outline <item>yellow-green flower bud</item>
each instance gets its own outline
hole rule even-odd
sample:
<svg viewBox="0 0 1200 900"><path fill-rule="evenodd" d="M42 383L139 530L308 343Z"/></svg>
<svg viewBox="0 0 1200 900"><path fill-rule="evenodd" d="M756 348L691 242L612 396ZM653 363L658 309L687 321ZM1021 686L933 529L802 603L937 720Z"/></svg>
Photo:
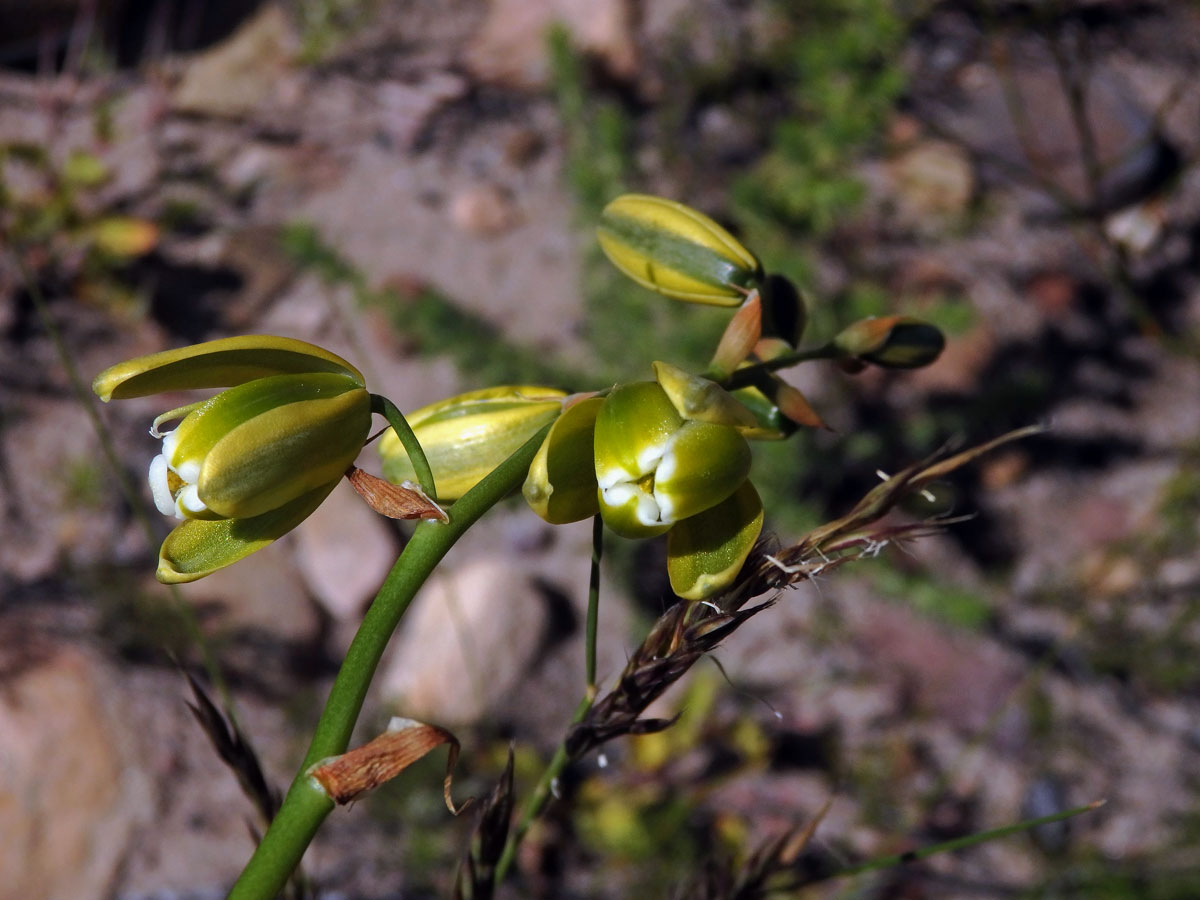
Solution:
<svg viewBox="0 0 1200 900"><path fill-rule="evenodd" d="M762 275L761 265L755 257L726 230L708 216L675 201L643 194L628 194L616 198L603 210L597 232L599 244L612 263L626 275L647 288L675 299L721 306L737 306Z"/></svg>
<svg viewBox="0 0 1200 900"><path fill-rule="evenodd" d="M564 524L595 516L599 511L594 459L594 432L598 411L605 401L599 397L591 397L568 407L554 423L532 464L523 487L523 495L530 506L541 518L553 524Z"/></svg>
<svg viewBox="0 0 1200 900"><path fill-rule="evenodd" d="M545 425L553 421L562 411L565 392L547 387L523 385L494 387L465 393L416 410L407 419L430 464L440 500L451 501L466 493ZM390 428L380 441L379 449L384 476L396 483L415 479L416 475L399 437Z"/></svg>
<svg viewBox="0 0 1200 900"><path fill-rule="evenodd" d="M903 369L922 367L935 361L944 348L945 339L940 329L930 323L904 316L889 316L860 320L847 327L834 338L833 345L847 356L883 367Z"/></svg>
<svg viewBox="0 0 1200 900"><path fill-rule="evenodd" d="M683 420L660 385L651 381L619 386L612 391L597 414L594 443L596 480L600 512L607 526L619 534L636 539L663 533L678 521L722 502L744 482L750 469L750 452L744 438L730 425Z"/></svg>

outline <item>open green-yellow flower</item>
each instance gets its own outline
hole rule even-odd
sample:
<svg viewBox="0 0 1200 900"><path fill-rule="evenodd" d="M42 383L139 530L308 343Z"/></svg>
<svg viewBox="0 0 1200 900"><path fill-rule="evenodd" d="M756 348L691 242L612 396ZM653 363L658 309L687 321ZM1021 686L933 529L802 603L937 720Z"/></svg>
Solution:
<svg viewBox="0 0 1200 900"><path fill-rule="evenodd" d="M753 416L717 385L662 363L655 363L658 380L619 385L602 398L592 398L571 406L554 424L533 463L522 491L529 505L543 518L555 524L579 520L598 513L609 528L627 538L643 538L668 533L668 573L675 593L687 599L703 599L728 586L735 579L762 529L762 504L749 480L750 450L742 431L757 426Z"/></svg>
<svg viewBox="0 0 1200 900"><path fill-rule="evenodd" d="M227 388L211 398L157 416L150 433L163 439L162 453L150 463L150 485L159 511L185 520L168 535L161 548L157 577L167 583L193 581L249 555L291 530L316 509L358 455L369 433L372 403L360 371L336 355L303 341L269 336L248 336L218 340L141 357L115 365L96 376L92 388L103 401L188 389ZM163 430L163 424L177 421L175 429Z"/></svg>

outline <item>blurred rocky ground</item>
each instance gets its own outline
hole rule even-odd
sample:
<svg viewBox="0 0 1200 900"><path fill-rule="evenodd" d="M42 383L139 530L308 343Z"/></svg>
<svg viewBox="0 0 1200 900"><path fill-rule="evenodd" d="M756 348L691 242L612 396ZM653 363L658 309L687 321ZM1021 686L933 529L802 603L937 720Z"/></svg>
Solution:
<svg viewBox="0 0 1200 900"><path fill-rule="evenodd" d="M569 177L573 114L545 30L563 25L585 66L584 110L621 106L634 187L672 195L759 235L767 214L739 199L745 173L785 158L776 127L789 115L804 129L807 55L786 80L767 61L786 21L820 29L784 4L670 0L414 0L232 4L187 31L187 3L157 19L129 3L45 5L43 22L0 2L0 79L0 862L3 898L219 898L252 850L253 811L187 711L188 689L171 658L202 674L197 627L231 684L239 720L277 786L291 777L344 647L405 537L340 489L300 530L243 563L173 593L155 583L144 467L155 450L146 430L163 400L128 401L98 410L122 471L114 473L77 388L114 360L232 333L278 333L317 342L356 362L374 388L408 409L481 384L478 366L454 364L425 324L431 297L563 372L630 363L597 348L592 329L617 328L587 302L585 210ZM849 214L809 241L779 232L778 246L805 259L815 305L855 304L872 291L889 305L950 321L951 345L936 366L906 375L806 370L797 377L835 429L795 445L814 475L767 502L832 517L873 485L877 467L899 468L946 440L981 441L1031 421L1048 423L1048 434L995 455L946 488L975 519L783 595L659 705L677 729L615 744L571 771L545 824L531 834L511 896L664 896L727 853L808 821L830 797L834 804L800 866L807 875L1103 798L1108 805L1064 826L858 880L855 895L875 897L1080 896L1185 898L1200 895L1200 553L1200 93L1200 12L1190 3L1068 0L1052 4L934 3L902 22L894 65L904 85L844 168L863 193ZM488 791L511 739L524 791L561 735L579 696L590 529L548 527L515 504L496 511L456 548L403 625L372 693L362 740L396 712L452 726L465 744L456 796ZM470 828L440 809L440 762L331 817L306 862L321 897L445 896ZM601 615L600 672L613 678L663 601L655 545L616 548ZM867 23L887 4L857 0L846 8ZM810 896L840 896L833 881Z"/></svg>

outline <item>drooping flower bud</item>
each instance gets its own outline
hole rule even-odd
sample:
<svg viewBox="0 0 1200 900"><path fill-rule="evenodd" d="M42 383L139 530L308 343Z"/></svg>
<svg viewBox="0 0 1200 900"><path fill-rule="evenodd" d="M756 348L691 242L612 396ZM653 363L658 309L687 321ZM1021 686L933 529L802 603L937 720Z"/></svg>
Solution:
<svg viewBox="0 0 1200 900"><path fill-rule="evenodd" d="M175 431L164 434L163 453L152 471L164 479L151 484L161 511L168 502L180 518L249 518L275 509L321 486L336 482L356 458L367 436L371 416L369 395L363 386L344 373L315 373L304 375L280 375L257 379L228 389L205 402L190 407ZM169 471L183 481L180 489L170 493L166 478Z"/></svg>
<svg viewBox="0 0 1200 900"><path fill-rule="evenodd" d="M834 338L833 345L848 357L887 368L907 369L923 367L935 361L945 347L945 338L940 329L931 324L914 318L899 315L862 319L847 327Z"/></svg>
<svg viewBox="0 0 1200 900"><path fill-rule="evenodd" d="M755 257L725 229L709 217L678 202L650 195L628 194L614 199L602 212L597 234L601 248L613 264L630 278L647 288L675 299L721 306L738 306L762 274L761 265Z"/></svg>
<svg viewBox="0 0 1200 900"><path fill-rule="evenodd" d="M249 336L219 340L133 359L103 371L92 386L103 401L184 389L227 387L212 398L165 413L156 419L151 433L163 439L163 451L151 464L150 483L159 510L186 520L167 536L160 551L158 579L168 583L193 581L262 548L303 521L330 492L361 450L370 428L371 401L360 372L338 356L306 342L270 336ZM161 424L180 419L175 431L161 432Z"/></svg>

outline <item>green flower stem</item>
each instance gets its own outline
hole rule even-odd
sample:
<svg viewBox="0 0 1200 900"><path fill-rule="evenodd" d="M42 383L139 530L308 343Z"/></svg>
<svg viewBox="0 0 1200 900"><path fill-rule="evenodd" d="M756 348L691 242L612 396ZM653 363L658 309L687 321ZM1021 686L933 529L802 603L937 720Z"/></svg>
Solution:
<svg viewBox="0 0 1200 900"><path fill-rule="evenodd" d="M371 398L371 411L384 417L396 432L413 466L422 490L432 501L437 499L435 480L424 451L406 419L398 408L388 398L372 393Z"/></svg>
<svg viewBox="0 0 1200 900"><path fill-rule="evenodd" d="M832 872L825 876L805 882L806 886L823 880L852 876L922 860L938 854L964 849L1064 820L1099 808L1106 801L1100 800L1085 805L1042 817L1026 820L998 828L965 836L898 854L876 858L858 865Z"/></svg>
<svg viewBox="0 0 1200 900"><path fill-rule="evenodd" d="M603 550L603 519L597 514L593 519L593 543L590 576L585 638L586 644L585 668L587 691L594 696L596 688L596 653L600 580L600 567Z"/></svg>
<svg viewBox="0 0 1200 900"><path fill-rule="evenodd" d="M593 544L585 638L585 668L587 689L571 720L572 725L579 723L591 708L597 695L596 676L596 654L600 576L604 528L602 518L597 514L593 519ZM569 761L564 743L560 745L541 776L516 828L509 836L494 873L494 883L498 884L503 881L514 860L516 850L534 820L542 811L551 794L554 781L561 773Z"/></svg>
<svg viewBox="0 0 1200 900"><path fill-rule="evenodd" d="M502 883L515 859L516 850L535 819L543 810L553 791L554 784L570 761L564 742L561 743L543 773L522 814L521 819L516 828L511 830L494 872L494 884ZM596 694L593 686L588 691L577 707L569 725L575 725L582 721L594 703Z"/></svg>
<svg viewBox="0 0 1200 900"><path fill-rule="evenodd" d="M829 343L820 347L789 353L739 369L724 379L716 379L720 385L728 390L733 390L754 384L756 377L762 374L789 368L803 362L822 359L832 359L841 357L845 354Z"/></svg>
<svg viewBox="0 0 1200 900"><path fill-rule="evenodd" d="M345 752L371 680L391 636L417 592L452 545L490 508L519 487L551 425L547 425L451 507L448 524L426 521L419 524L367 612L336 677L307 754L273 822L230 893L227 900L271 900L278 895L325 817L335 804L305 773L318 761Z"/></svg>

